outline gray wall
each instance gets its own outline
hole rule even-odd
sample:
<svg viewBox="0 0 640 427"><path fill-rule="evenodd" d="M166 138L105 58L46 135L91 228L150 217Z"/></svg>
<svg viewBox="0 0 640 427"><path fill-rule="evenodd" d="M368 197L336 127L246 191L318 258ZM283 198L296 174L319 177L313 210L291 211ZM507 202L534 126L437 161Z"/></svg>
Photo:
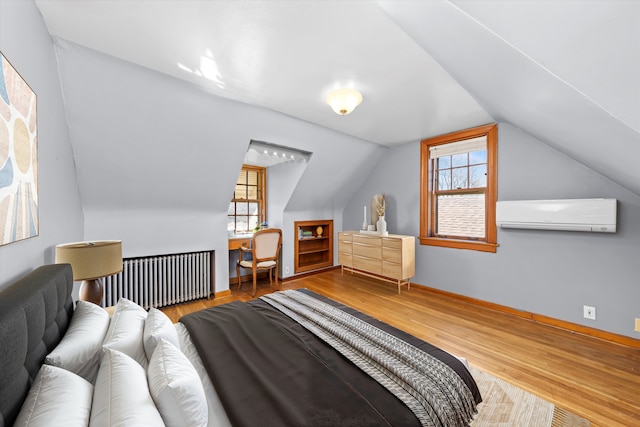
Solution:
<svg viewBox="0 0 640 427"><path fill-rule="evenodd" d="M640 334L634 331L634 318L640 317L640 286L638 280L640 276L640 198L632 193L511 125L499 124L499 171L498 200L615 197L618 201L618 232L614 234L520 230L498 230L498 241L500 245L495 254L417 245L415 283L631 337L639 338ZM345 210L343 221L345 229L359 229L362 222L362 206L376 193L387 192L391 201L386 218L391 233L419 236L419 143L412 143L388 150ZM583 305L596 306L596 321L583 319Z"/></svg>
<svg viewBox="0 0 640 427"><path fill-rule="evenodd" d="M75 166L65 118L54 49L49 35L34 3L30 1L1 1L0 6L0 49L37 95L38 141L39 236L0 247L0 288L37 266L54 262L54 246L59 243L81 240L83 231L83 216L75 174Z"/></svg>

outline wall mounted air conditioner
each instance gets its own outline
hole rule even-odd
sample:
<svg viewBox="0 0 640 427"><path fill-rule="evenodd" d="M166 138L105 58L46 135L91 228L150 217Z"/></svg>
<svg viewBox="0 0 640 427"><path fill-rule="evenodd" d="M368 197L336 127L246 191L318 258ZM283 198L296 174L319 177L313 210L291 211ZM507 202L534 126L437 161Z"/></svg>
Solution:
<svg viewBox="0 0 640 427"><path fill-rule="evenodd" d="M533 200L511 201L498 201L496 205L496 220L498 227L505 228L578 231L597 232L616 232L617 199L564 199L562 200Z"/></svg>

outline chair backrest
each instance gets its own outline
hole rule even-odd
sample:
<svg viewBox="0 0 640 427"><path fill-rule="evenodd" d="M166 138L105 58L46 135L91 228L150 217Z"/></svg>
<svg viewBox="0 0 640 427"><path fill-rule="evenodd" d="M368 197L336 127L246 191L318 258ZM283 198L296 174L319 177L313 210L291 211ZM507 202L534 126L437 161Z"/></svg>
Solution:
<svg viewBox="0 0 640 427"><path fill-rule="evenodd" d="M253 234L253 239L254 259L259 261L268 260L274 260L278 258L280 248L282 239L282 231L276 228L261 230Z"/></svg>

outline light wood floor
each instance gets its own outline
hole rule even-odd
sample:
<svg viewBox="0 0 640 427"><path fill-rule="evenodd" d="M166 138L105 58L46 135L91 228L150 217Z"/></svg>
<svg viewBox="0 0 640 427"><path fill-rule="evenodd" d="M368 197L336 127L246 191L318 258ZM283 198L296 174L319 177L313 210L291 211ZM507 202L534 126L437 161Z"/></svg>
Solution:
<svg viewBox="0 0 640 427"><path fill-rule="evenodd" d="M415 286L408 292L405 287L399 296L395 285L373 279L347 273L342 275L339 270L331 270L280 284L282 289L306 288L346 304L468 360L471 364L591 421L592 425L605 427L620 426L640 426L640 349L628 347L574 333L482 307ZM236 300L250 300L251 284L245 283L240 291L233 290L231 296L173 306L163 309L173 321L192 311ZM258 296L271 291L268 281L258 282Z"/></svg>

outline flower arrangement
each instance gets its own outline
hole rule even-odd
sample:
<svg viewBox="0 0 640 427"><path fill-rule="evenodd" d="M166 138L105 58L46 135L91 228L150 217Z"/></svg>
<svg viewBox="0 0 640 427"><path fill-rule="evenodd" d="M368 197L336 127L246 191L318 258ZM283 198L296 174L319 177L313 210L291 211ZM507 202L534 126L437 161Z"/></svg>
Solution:
<svg viewBox="0 0 640 427"><path fill-rule="evenodd" d="M386 197L385 193L382 193L381 197L378 198L377 201L375 208L378 215L379 216L384 216L386 211L387 203Z"/></svg>

